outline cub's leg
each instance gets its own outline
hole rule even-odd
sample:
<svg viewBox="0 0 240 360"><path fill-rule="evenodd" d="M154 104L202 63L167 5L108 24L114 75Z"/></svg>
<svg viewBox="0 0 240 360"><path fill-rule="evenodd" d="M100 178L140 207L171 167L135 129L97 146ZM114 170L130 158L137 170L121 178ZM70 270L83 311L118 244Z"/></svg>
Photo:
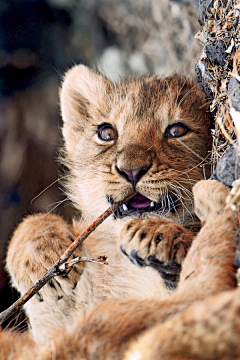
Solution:
<svg viewBox="0 0 240 360"><path fill-rule="evenodd" d="M135 219L126 224L122 230L118 241L118 245L123 254L129 257L130 261L137 265L144 266L150 266L159 271L166 285L170 289L174 289L176 286L178 281L181 268L181 264L185 257L194 237L194 235L179 225L160 219Z"/></svg>
<svg viewBox="0 0 240 360"><path fill-rule="evenodd" d="M82 328L76 327L71 340L71 351L76 345L79 357L98 360L113 359L169 360L186 359L227 360L240 358L231 355L231 347L233 343L239 343L240 326L238 321L240 309L239 302L239 290L235 290L236 286L236 269L233 263L236 246L235 235L239 227L239 223L230 209L225 209L224 199L229 190L221 184L211 180L198 183L194 190L196 197L196 204L207 217L204 225L195 238L183 263L178 289L168 298L162 301L151 300L120 302L103 302L91 313L81 325ZM123 354L126 349L135 339L139 339L131 348L126 359ZM218 355L212 359L210 349L214 354L214 349L210 346L218 344ZM219 356L222 347L229 351L228 356ZM208 200L211 196L215 203L210 208ZM158 327L148 333L148 329L156 325ZM60 354L63 350L57 347ZM197 199L201 199L201 206ZM234 312L230 311L234 305ZM231 334L227 340L229 330ZM76 333L75 344L73 340ZM233 342L228 342L231 338ZM142 337L138 337L145 333Z"/></svg>
<svg viewBox="0 0 240 360"><path fill-rule="evenodd" d="M195 295L198 300L202 294L204 298L209 295L233 288L236 284L236 268L233 263L236 249L237 239L237 235L239 231L239 223L238 214L231 211L226 205L226 200L229 190L225 185L215 180L202 180L193 187L195 210L203 224L202 228L195 239L182 268L178 292L181 292L182 296L187 293L193 299ZM200 289L205 289L201 293Z"/></svg>
<svg viewBox="0 0 240 360"><path fill-rule="evenodd" d="M215 218L215 217L223 212L226 205L226 199L229 193L229 189L221 183L215 180L202 180L195 184L193 188L195 213L199 218L203 224L209 219L209 217Z"/></svg>
<svg viewBox="0 0 240 360"><path fill-rule="evenodd" d="M13 286L23 295L59 258L73 241L75 236L73 230L61 217L51 214L37 214L26 218L19 226L16 230L9 245L6 262ZM75 305L75 294L74 290L84 267L81 262L69 274L56 277L47 283L31 300L26 303L25 308L27 314L29 318L31 330L34 338L36 342L42 343L52 335L56 329L58 330L74 309ZM81 256L78 248L73 256Z"/></svg>
<svg viewBox="0 0 240 360"><path fill-rule="evenodd" d="M239 318L240 306L239 301L240 289L236 287L236 268L233 263L236 246L236 239L239 232L239 222L238 215L225 206L226 198L229 191L224 185L216 181L208 180L197 183L193 189L196 210L204 225L195 239L183 264L178 289L169 300L179 304L183 301L187 306L181 311L172 311L172 316L167 318L166 322L160 321L158 326L147 332L133 345L124 360L129 360L137 354L139 360L161 359L193 359L197 360L240 359L240 345L239 341L240 329L240 322Z"/></svg>
<svg viewBox="0 0 240 360"><path fill-rule="evenodd" d="M139 360L218 360L240 360L240 343L239 339L240 333L240 320L239 316L240 306L239 302L240 288L234 290L223 292L217 295L209 297L204 301L197 301L187 307L184 312L180 312L173 316L167 321L154 327L142 336L133 344L124 358L124 360L130 360L136 358Z"/></svg>

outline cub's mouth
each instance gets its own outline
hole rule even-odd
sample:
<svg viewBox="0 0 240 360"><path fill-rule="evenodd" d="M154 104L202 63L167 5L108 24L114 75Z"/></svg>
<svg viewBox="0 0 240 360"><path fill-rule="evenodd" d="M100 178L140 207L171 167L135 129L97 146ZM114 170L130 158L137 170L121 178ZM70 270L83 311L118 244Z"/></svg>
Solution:
<svg viewBox="0 0 240 360"><path fill-rule="evenodd" d="M158 203L157 203L138 193L132 197L128 202L123 204L120 208L117 209L114 214L115 218L119 218L120 219L127 216L134 215L140 215L143 213L149 213L156 212L160 213L167 212L176 212L176 205L174 199L169 195L163 195ZM107 197L108 201L113 205L113 201L111 197Z"/></svg>

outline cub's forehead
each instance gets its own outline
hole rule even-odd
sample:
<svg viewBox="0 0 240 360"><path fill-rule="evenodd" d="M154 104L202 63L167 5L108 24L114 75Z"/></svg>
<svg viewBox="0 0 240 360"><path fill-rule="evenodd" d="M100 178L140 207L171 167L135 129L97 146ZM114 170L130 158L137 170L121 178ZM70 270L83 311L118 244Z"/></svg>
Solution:
<svg viewBox="0 0 240 360"><path fill-rule="evenodd" d="M162 79L149 77L149 78L132 79L132 80L125 83L119 83L118 92L120 95L113 110L115 121L118 123L118 127L131 125L132 126L135 121L136 126L143 126L145 125L149 127L153 126L164 132L167 126L172 123L180 121L181 117L181 107L178 102L178 95L181 91L182 85L175 80L169 82L168 79Z"/></svg>

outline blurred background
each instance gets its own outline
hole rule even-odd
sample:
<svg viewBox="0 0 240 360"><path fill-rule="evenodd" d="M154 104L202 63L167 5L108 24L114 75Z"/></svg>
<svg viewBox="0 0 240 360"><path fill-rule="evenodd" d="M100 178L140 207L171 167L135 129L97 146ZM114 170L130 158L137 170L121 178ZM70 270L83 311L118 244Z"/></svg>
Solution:
<svg viewBox="0 0 240 360"><path fill-rule="evenodd" d="M4 269L4 262L7 244L16 226L25 215L38 211L53 211L61 215L70 222L75 210L65 201L64 195L57 180L61 167L57 161L58 149L62 142L60 134L61 121L59 109L58 90L64 72L74 64L81 63L97 68L114 81L128 74L146 74L153 73L164 75L175 72L194 73L194 65L202 48L194 36L199 29L198 0L39 0L0 0L0 220L0 312L8 307L17 295L8 285L8 279Z"/></svg>

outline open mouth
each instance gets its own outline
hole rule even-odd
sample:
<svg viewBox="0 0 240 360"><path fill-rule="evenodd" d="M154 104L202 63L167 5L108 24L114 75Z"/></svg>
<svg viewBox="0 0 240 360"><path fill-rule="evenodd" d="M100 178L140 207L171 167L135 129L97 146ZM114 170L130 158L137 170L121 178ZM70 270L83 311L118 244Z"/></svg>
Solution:
<svg viewBox="0 0 240 360"><path fill-rule="evenodd" d="M122 218L126 216L133 215L140 215L140 214L148 212L148 213L153 212L175 212L176 210L176 205L173 199L170 195L163 195L160 200L161 201L157 203L147 198L139 193L138 193L126 203L124 203L121 207L116 210L114 214L116 218ZM113 201L109 197L108 199L112 205Z"/></svg>

